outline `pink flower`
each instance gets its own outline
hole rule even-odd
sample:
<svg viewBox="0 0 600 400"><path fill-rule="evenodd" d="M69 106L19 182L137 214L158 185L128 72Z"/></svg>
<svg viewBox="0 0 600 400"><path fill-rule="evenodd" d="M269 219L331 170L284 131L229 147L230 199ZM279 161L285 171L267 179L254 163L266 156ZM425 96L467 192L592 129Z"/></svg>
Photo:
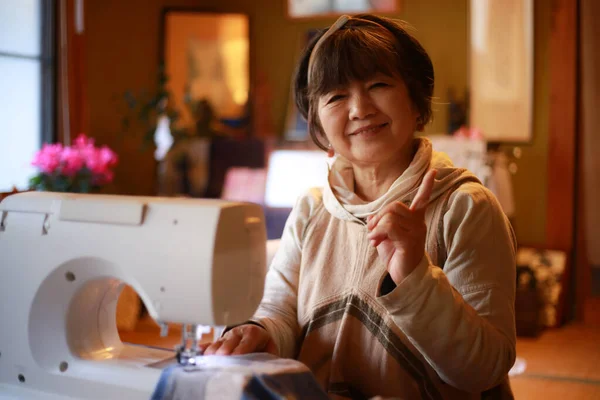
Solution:
<svg viewBox="0 0 600 400"><path fill-rule="evenodd" d="M71 178L77 176L79 177L72 182L78 182L78 179L89 179L91 184L97 186L109 183L114 179L114 173L112 169L118 162L118 157L108 146L95 147L93 139L89 138L81 133L75 140L73 146L64 147L60 144L44 144L43 148L35 154L32 164L37 167L43 174L59 176L65 176ZM88 169L92 176L87 174L77 175Z"/></svg>
<svg viewBox="0 0 600 400"><path fill-rule="evenodd" d="M75 175L80 169L84 167L85 161L81 152L78 150L71 147L66 147L61 154L61 158L62 168L61 170L64 175L71 177Z"/></svg>
<svg viewBox="0 0 600 400"><path fill-rule="evenodd" d="M92 138L88 138L85 134L81 133L80 133L75 140L75 145L73 146L80 149L84 148L93 147L94 145L94 139Z"/></svg>
<svg viewBox="0 0 600 400"><path fill-rule="evenodd" d="M462 125L458 130L453 133L453 136L460 138L479 140L483 139L483 135L481 131L477 128L469 127Z"/></svg>
<svg viewBox="0 0 600 400"><path fill-rule="evenodd" d="M471 140L472 139L485 139L481 130L477 128L471 128L470 133Z"/></svg>
<svg viewBox="0 0 600 400"><path fill-rule="evenodd" d="M118 158L116 154L106 146L101 147L103 148L95 148L93 147L84 149L83 152L87 168L91 170L94 174L103 175L109 170L109 168L114 166L118 163Z"/></svg>
<svg viewBox="0 0 600 400"><path fill-rule="evenodd" d="M99 156L102 162L106 164L106 165L110 167L115 166L118 162L118 156L111 149L106 146L102 146L104 147L100 148L100 152Z"/></svg>
<svg viewBox="0 0 600 400"><path fill-rule="evenodd" d="M93 148L88 150L88 149L84 152L85 162L88 169L94 174L103 174L106 170L106 166L101 160L100 153L97 149Z"/></svg>
<svg viewBox="0 0 600 400"><path fill-rule="evenodd" d="M41 150L36 153L33 160L31 164L39 168L43 173L50 174L54 173L60 165L63 148L62 144L44 144Z"/></svg>

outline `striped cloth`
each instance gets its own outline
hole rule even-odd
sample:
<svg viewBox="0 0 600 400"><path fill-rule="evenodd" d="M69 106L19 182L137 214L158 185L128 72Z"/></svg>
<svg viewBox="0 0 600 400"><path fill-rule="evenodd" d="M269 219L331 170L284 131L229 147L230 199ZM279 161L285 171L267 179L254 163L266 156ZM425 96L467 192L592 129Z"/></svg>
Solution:
<svg viewBox="0 0 600 400"><path fill-rule="evenodd" d="M189 366L173 365L164 369L153 394L151 400L220 399L270 399L274 400L296 398L327 399L328 397L318 384L310 371L303 363L290 359L282 359L266 353L256 353L238 356L198 356L196 366Z"/></svg>

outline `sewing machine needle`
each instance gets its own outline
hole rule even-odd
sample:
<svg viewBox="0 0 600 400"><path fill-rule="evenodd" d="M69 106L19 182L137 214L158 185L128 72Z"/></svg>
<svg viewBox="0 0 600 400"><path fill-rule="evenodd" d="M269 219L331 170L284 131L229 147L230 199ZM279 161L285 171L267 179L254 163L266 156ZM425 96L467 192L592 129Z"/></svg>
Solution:
<svg viewBox="0 0 600 400"><path fill-rule="evenodd" d="M168 332L169 328L167 323L165 323L161 322L160 324L159 322L160 332L160 337L164 337L168 336Z"/></svg>

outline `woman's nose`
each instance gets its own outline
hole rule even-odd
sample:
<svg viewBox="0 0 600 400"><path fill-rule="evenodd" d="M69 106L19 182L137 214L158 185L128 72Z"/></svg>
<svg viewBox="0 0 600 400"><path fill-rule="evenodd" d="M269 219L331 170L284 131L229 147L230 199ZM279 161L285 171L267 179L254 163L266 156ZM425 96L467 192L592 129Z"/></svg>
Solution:
<svg viewBox="0 0 600 400"><path fill-rule="evenodd" d="M373 103L371 98L366 94L357 94L351 97L349 115L349 120L359 120L367 118L372 116L376 113L376 109Z"/></svg>

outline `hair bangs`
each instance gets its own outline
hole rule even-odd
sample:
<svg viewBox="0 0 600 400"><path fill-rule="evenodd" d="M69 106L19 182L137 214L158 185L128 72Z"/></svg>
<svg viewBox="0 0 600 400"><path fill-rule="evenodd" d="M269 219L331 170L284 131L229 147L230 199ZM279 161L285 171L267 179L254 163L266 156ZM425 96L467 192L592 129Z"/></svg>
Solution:
<svg viewBox="0 0 600 400"><path fill-rule="evenodd" d="M398 54L394 45L393 38L381 33L375 28L367 28L355 29L349 27L338 32L326 41L320 48L312 69L311 97L317 97L329 92L343 87L354 81L365 81L380 73L390 76L398 75L400 70Z"/></svg>

